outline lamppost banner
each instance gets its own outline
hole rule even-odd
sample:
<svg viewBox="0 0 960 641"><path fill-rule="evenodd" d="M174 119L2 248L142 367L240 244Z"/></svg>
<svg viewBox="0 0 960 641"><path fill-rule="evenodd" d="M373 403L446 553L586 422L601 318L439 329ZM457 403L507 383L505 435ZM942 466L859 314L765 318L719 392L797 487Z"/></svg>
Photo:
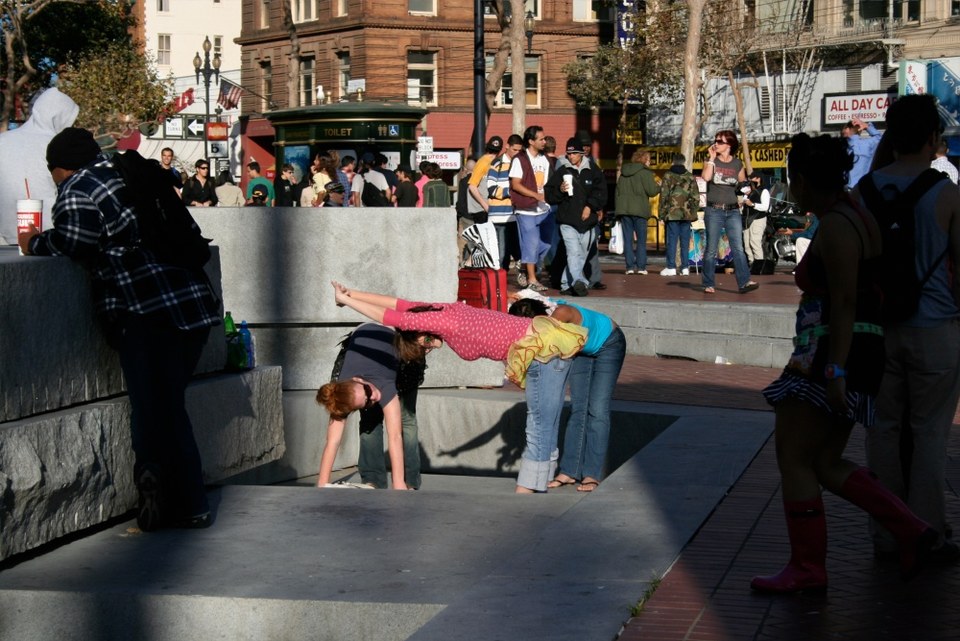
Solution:
<svg viewBox="0 0 960 641"><path fill-rule="evenodd" d="M637 12L637 4L636 0L618 0L616 27L617 29L617 41L622 49L628 49L634 44L635 38L634 26Z"/></svg>

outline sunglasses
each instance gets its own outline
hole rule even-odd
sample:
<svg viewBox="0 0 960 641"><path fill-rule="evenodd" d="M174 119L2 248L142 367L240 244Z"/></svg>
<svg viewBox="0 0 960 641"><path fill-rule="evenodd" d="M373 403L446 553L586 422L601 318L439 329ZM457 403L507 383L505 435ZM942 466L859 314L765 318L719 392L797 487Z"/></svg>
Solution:
<svg viewBox="0 0 960 641"><path fill-rule="evenodd" d="M716 138L714 142L717 144L728 144L726 140L720 138Z"/></svg>
<svg viewBox="0 0 960 641"><path fill-rule="evenodd" d="M196 169L200 170L207 170L208 168L208 166L201 166Z"/></svg>
<svg viewBox="0 0 960 641"><path fill-rule="evenodd" d="M372 390L371 386L365 383L361 383L362 387L364 391L365 397L365 401L363 409L367 409L373 404L372 397Z"/></svg>

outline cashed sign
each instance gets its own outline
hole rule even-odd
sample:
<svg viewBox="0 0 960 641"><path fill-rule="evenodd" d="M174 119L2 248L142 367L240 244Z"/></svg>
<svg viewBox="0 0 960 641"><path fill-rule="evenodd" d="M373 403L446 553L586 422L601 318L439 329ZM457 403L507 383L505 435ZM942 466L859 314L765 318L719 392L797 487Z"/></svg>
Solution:
<svg viewBox="0 0 960 641"><path fill-rule="evenodd" d="M772 143L753 143L749 145L751 165L752 169L767 169L782 168L786 166L786 160L790 145L785 142L774 142ZM651 168L655 170L668 170L672 164L673 155L680 152L680 147L650 147L649 151L651 155ZM708 155L706 146L700 146L695 149L692 165L694 169L700 170Z"/></svg>
<svg viewBox="0 0 960 641"><path fill-rule="evenodd" d="M825 94L823 98L822 123L822 128L837 128L849 122L855 117L866 122L880 123L885 120L887 110L897 96L892 93L859 93Z"/></svg>

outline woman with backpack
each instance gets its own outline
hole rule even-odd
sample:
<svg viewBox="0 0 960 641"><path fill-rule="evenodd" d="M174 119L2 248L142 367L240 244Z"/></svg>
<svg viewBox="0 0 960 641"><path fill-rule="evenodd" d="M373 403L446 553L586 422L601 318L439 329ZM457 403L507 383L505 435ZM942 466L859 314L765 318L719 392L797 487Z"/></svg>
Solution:
<svg viewBox="0 0 960 641"><path fill-rule="evenodd" d="M778 593L825 590L827 586L826 560L827 532L821 486L868 512L896 537L899 544L901 576L911 578L938 538L937 532L916 516L868 470L842 457L854 423L861 422L868 430L874 422L875 401L884 365L884 341L880 318L880 298L877 280L881 248L880 232L875 220L852 201L845 191L846 178L853 164L844 139L800 134L792 138L788 163L791 191L803 210L814 212L821 224L804 259L796 268L796 283L803 293L797 313L795 348L781 376L762 391L766 399L774 407L776 450L792 557L777 575L754 577L750 586L759 592Z"/></svg>

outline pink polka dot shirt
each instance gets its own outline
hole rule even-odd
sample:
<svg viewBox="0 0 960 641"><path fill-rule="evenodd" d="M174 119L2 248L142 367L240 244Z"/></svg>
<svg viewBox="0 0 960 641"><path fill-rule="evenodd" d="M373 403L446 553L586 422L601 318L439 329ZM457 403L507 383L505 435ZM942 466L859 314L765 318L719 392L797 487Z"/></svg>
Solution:
<svg viewBox="0 0 960 641"><path fill-rule="evenodd" d="M505 362L511 345L525 335L532 322L530 318L519 317L487 309L476 308L462 303L433 303L413 302L397 299L397 310L386 310L384 314L384 324L406 330L435 333L463 360L475 360L483 358ZM425 305L437 307L439 311L407 312L410 308Z"/></svg>

